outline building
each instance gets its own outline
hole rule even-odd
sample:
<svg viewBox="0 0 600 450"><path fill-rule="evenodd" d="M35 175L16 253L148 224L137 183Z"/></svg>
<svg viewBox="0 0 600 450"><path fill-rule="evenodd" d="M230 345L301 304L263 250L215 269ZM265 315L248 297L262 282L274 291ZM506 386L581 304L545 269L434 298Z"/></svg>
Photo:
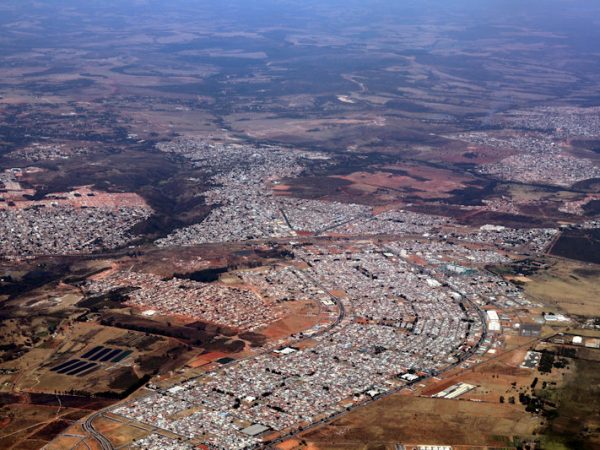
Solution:
<svg viewBox="0 0 600 450"><path fill-rule="evenodd" d="M259 424L255 424L241 430L243 434L249 435L247 436L255 437L269 430L269 428L263 425Z"/></svg>
<svg viewBox="0 0 600 450"><path fill-rule="evenodd" d="M526 323L521 325L520 330L520 334L521 336L530 337L537 337L541 335L541 330L542 328L540 324L532 323Z"/></svg>
<svg viewBox="0 0 600 450"><path fill-rule="evenodd" d="M487 316L488 326L488 330L491 332L500 332L502 328L501 327L499 316L495 310L489 310L486 312Z"/></svg>

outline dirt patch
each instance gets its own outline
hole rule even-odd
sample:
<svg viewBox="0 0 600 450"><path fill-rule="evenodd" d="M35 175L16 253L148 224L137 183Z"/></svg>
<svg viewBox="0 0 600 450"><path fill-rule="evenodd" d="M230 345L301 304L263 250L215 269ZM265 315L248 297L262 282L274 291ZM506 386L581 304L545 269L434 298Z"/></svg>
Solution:
<svg viewBox="0 0 600 450"><path fill-rule="evenodd" d="M597 316L600 303L598 296L598 287L600 283L600 270L596 270L597 266L591 266L575 261L564 259L556 259L553 264L546 269L529 276L531 281L524 283L525 292L535 298L541 299L549 307L553 306L566 312L572 314L588 316Z"/></svg>
<svg viewBox="0 0 600 450"><path fill-rule="evenodd" d="M600 229L593 229L585 230L570 230L563 232L552 248L550 252L553 255L590 263L600 264Z"/></svg>
<svg viewBox="0 0 600 450"><path fill-rule="evenodd" d="M398 442L411 443L426 443L430 445L478 445L505 446L512 441L512 435L531 435L537 426L537 421L528 414L508 405L492 404L464 401L453 401L442 399L420 398L399 395L395 395L353 412L318 429L305 434L301 437L321 448L352 449L365 448L369 445L376 442L382 445L393 445Z"/></svg>
<svg viewBox="0 0 600 450"><path fill-rule="evenodd" d="M37 439L46 441L50 440L70 426L70 423L64 420L56 420L46 425L38 431L33 435L32 434L31 439Z"/></svg>
<svg viewBox="0 0 600 450"><path fill-rule="evenodd" d="M242 351L244 347L243 341L233 340L227 337L223 337L217 327L205 327L201 329L196 326L181 326L170 323L168 324L135 316L117 313L107 313L102 315L102 324L125 329L145 332L167 337L170 337L182 340L196 346L201 346L208 349L230 352L235 352Z"/></svg>

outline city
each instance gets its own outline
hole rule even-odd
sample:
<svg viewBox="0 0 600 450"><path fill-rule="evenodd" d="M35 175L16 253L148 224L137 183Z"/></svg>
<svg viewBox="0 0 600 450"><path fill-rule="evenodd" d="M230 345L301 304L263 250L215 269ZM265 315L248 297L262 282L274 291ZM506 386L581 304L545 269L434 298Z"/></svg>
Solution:
<svg viewBox="0 0 600 450"><path fill-rule="evenodd" d="M157 0L3 0L0 9L0 448L10 450L492 450L593 450L600 447L600 304L600 60L598 56L600 3L581 0L480 1L308 0L161 1Z"/></svg>

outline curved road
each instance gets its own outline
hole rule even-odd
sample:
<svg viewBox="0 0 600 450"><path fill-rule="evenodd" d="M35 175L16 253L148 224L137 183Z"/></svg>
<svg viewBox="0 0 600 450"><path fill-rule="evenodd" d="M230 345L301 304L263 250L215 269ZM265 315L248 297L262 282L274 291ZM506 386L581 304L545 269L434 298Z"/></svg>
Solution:
<svg viewBox="0 0 600 450"><path fill-rule="evenodd" d="M103 450L114 450L115 448L109 440L102 434L95 429L93 425L93 421L101 415L103 411L97 411L91 415L86 419L82 425L83 430L88 433L89 433L91 437L97 441Z"/></svg>
<svg viewBox="0 0 600 450"><path fill-rule="evenodd" d="M262 448L272 448L277 444L293 437L300 433L316 427L340 417L354 410L368 405L383 398L390 396L411 385L433 376L428 376L378 395L367 401L361 403L328 417L313 423L299 430L293 431L270 442L265 444ZM469 302L479 316L482 324L482 333L479 340L476 345L466 352L463 353L455 363L451 364L438 373L437 375L452 370L469 358L477 351L487 336L487 329L486 316L484 311L480 309L478 305L468 299L464 298L463 301ZM347 315L346 309L341 299L332 294L313 276L305 274L307 278L326 292L339 309L339 313L335 320L323 329L311 336L312 338L318 335L323 335L334 331L334 328L340 324ZM97 418L101 416L104 410L100 410L89 416L82 425L83 429L94 439L97 441L103 450L115 450L115 448L109 440L101 433L96 430L93 425L93 421ZM398 255L395 255L410 265L413 264ZM385 249L395 254L397 253L390 249ZM425 269L429 276L433 275L426 269ZM236 360L230 364L234 364L240 360Z"/></svg>
<svg viewBox="0 0 600 450"><path fill-rule="evenodd" d="M273 449L278 444L294 437L301 433L337 419L355 410L366 406L374 402L392 395L416 383L434 377L430 375L378 395L369 400L363 402L352 406L344 410L322 419L298 430L289 433L265 444L263 448ZM457 361L451 364L439 372L436 377L455 368L475 354L487 337L487 320L485 312L474 302L466 298L462 299L471 305L478 314L482 324L482 333L477 343L470 349L459 357ZM335 324L340 323L345 313L344 307L338 299L341 310L338 319ZM390 251L409 265L413 265L412 263L398 255L391 249L385 247L385 250ZM427 274L434 278L429 270L423 269ZM314 278L313 281L320 285ZM329 326L328 330L333 328Z"/></svg>

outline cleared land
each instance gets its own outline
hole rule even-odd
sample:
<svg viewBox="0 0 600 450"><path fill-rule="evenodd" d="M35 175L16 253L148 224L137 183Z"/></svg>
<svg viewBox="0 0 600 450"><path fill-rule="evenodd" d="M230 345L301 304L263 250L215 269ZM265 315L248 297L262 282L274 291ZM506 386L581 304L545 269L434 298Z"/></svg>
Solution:
<svg viewBox="0 0 600 450"><path fill-rule="evenodd" d="M599 287L600 283L600 266L565 260L554 260L550 268L529 276L524 283L524 288L527 293L542 301L547 305L562 309L568 313L585 316L596 316L600 307Z"/></svg>
<svg viewBox="0 0 600 450"><path fill-rule="evenodd" d="M393 448L394 443L404 443L450 445L480 445L505 446L511 442L504 436L519 435L529 435L536 429L537 419L513 406L489 404L474 402L412 397L400 395L395 395L355 411L317 430L306 433L302 438L313 443L320 449L360 449Z"/></svg>

